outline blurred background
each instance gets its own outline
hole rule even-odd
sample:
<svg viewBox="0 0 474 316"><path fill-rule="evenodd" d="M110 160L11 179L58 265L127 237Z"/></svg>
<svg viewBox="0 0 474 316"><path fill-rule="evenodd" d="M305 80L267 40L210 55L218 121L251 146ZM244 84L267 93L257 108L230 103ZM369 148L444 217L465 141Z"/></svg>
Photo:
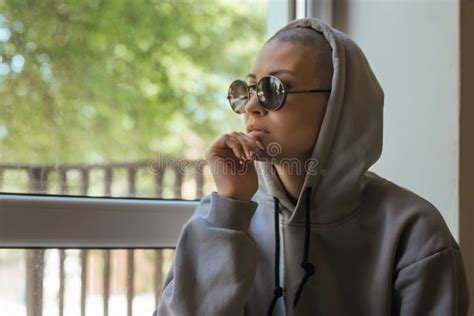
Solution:
<svg viewBox="0 0 474 316"><path fill-rule="evenodd" d="M232 80L245 76L266 36L267 1L238 1L210 0L197 3L193 1L110 1L105 0L69 1L4 1L0 5L0 191L5 192L40 192L55 194L100 195L128 196L128 171L134 169L138 178L135 196L155 197L149 170L150 161L177 159L199 160L214 138L230 130L243 130L240 120L230 109L226 99L227 87ZM81 178L85 173L88 178L88 192L81 192ZM161 196L172 198L175 192L165 185ZM104 179L107 167L112 169L114 180ZM103 192L105 180L111 180L111 192ZM196 199L185 187L183 198Z"/></svg>

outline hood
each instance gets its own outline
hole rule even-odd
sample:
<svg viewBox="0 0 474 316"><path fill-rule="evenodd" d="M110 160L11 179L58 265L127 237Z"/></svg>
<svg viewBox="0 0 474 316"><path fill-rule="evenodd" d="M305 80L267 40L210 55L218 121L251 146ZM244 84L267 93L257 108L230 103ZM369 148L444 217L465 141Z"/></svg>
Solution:
<svg viewBox="0 0 474 316"><path fill-rule="evenodd" d="M267 161L254 161L259 179L259 190L279 200L287 211L282 213L286 223L304 223L306 218L305 209L310 209L310 222L319 224L335 222L348 215L361 204L363 190L367 184L364 174L379 158L382 152L383 134L383 113L384 93L359 46L344 33L332 28L317 18L304 18L293 21L278 31L299 27L310 28L323 34L332 49L333 74L331 92L318 137L312 151L313 166L307 169L305 180L296 205L289 200L271 162ZM304 198L305 193L311 196Z"/></svg>

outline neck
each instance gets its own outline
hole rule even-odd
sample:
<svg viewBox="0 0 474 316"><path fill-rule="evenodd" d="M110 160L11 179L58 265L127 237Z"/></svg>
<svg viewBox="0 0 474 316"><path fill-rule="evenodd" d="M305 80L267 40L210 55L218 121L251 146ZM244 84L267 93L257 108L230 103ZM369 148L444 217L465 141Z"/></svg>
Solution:
<svg viewBox="0 0 474 316"><path fill-rule="evenodd" d="M299 160L300 168L298 168L294 165L286 163L287 164L275 164L275 169L280 180L284 188L289 199L296 205L299 196L304 183L305 178L306 174L304 167L304 160Z"/></svg>

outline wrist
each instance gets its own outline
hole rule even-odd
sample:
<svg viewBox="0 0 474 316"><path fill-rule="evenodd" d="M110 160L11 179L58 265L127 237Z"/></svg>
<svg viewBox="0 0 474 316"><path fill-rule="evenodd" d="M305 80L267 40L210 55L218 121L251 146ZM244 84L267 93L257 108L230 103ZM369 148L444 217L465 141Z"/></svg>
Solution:
<svg viewBox="0 0 474 316"><path fill-rule="evenodd" d="M227 192L217 191L218 194L224 197L235 200L245 202L250 202L251 199L252 198L247 195L233 192Z"/></svg>

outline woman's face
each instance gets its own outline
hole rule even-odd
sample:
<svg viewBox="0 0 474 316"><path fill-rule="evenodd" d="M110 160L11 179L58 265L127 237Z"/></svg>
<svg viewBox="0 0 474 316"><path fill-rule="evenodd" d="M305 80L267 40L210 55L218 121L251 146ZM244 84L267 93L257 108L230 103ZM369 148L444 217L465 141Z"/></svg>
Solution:
<svg viewBox="0 0 474 316"><path fill-rule="evenodd" d="M274 158L277 163L284 158L297 158L304 161L311 156L312 150L317 139L329 96L329 92L325 93L312 93L288 94L284 106L276 112L268 111L261 106L257 98L253 96L245 106L245 121L247 133L252 126L267 131L268 133L254 133L267 149L270 158ZM264 46L257 57L247 82L249 84L256 84L261 77L268 75L274 75L281 79L288 90L330 89L332 77L332 62L325 58L309 46L274 40ZM277 157L274 153L278 153Z"/></svg>

